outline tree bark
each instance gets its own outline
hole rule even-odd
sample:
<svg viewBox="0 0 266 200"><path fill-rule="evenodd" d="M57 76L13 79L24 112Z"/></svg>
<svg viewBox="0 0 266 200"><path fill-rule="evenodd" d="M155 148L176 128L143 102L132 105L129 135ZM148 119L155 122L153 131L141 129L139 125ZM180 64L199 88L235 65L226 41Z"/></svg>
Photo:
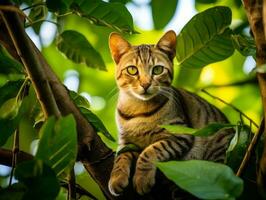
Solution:
<svg viewBox="0 0 266 200"><path fill-rule="evenodd" d="M264 26L266 23L266 15L263 14L266 13L265 7L266 9L265 1L261 0L244 0L243 2L246 13L250 26L252 33L253 33L256 45L256 64L258 68L262 67L266 62L266 37L265 33L266 27ZM257 183L260 191L263 196L266 197L266 141L264 141L264 150L260 160L259 167L258 165ZM257 73L257 77L260 89L262 99L264 114L264 119L266 119L266 73ZM266 120L264 120L264 128L266 125ZM264 129L264 137L266 140L265 134L265 127Z"/></svg>

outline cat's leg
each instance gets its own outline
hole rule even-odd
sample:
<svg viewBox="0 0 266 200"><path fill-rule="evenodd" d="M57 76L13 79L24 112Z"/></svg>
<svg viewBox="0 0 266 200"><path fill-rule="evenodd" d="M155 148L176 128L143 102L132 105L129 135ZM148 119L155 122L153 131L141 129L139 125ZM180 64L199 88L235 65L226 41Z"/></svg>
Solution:
<svg viewBox="0 0 266 200"><path fill-rule="evenodd" d="M124 152L117 156L114 161L114 165L111 173L109 183L108 182L109 191L115 196L117 196L122 193L124 188L127 187L129 181L130 171L131 165L136 153L134 152Z"/></svg>
<svg viewBox="0 0 266 200"><path fill-rule="evenodd" d="M150 145L142 151L137 160L135 173L133 179L133 184L137 192L142 195L149 192L155 183L155 179L156 169L155 162L166 161L180 159L190 150L193 145L194 137L187 135L181 135L176 137L172 137L158 141Z"/></svg>

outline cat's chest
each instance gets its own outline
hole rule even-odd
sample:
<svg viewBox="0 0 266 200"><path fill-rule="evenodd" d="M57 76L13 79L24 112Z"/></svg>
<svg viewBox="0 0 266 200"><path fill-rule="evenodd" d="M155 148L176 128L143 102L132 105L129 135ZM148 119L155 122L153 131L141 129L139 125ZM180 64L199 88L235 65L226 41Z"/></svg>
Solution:
<svg viewBox="0 0 266 200"><path fill-rule="evenodd" d="M120 109L124 107L118 108L116 113L117 125L119 130L120 138L120 142L138 142L142 144L149 143L151 139L150 136L155 134L150 134L150 133L159 132L157 134L159 134L160 125L168 124L172 124L176 122L184 122L184 115L181 108L175 105L177 104L171 100L167 100L166 102L161 102L161 104L155 105L146 109L138 110L137 106L131 109L133 110L124 109Z"/></svg>

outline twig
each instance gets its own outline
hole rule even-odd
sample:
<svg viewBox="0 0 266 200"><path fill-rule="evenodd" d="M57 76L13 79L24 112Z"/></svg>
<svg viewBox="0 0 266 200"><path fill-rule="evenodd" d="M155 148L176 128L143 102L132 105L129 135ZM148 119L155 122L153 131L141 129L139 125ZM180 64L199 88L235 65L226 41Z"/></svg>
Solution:
<svg viewBox="0 0 266 200"><path fill-rule="evenodd" d="M201 90L201 91L214 99L218 100L226 105L230 107L242 115L255 125L258 129L260 127L249 117L239 109L235 106L227 102L226 102L222 99L211 94L204 89Z"/></svg>
<svg viewBox="0 0 266 200"><path fill-rule="evenodd" d="M9 186L11 186L14 172L15 167L17 163L17 158L19 150L19 132L18 128L15 132L14 137L14 141L12 153L12 167L10 175L9 184Z"/></svg>
<svg viewBox="0 0 266 200"><path fill-rule="evenodd" d="M254 135L251 142L250 143L245 154L243 159L237 172L236 175L240 177L242 174L250 159L250 157L257 144L259 139L263 133L264 129L264 118L261 123L257 134L254 134Z"/></svg>
<svg viewBox="0 0 266 200"><path fill-rule="evenodd" d="M85 189L81 186L79 184L75 184L76 192L78 195L79 193L79 197L84 196L86 196L90 198L90 199L97 200L97 198L92 194ZM60 185L65 188L68 189L68 183L64 181L60 181Z"/></svg>
<svg viewBox="0 0 266 200"><path fill-rule="evenodd" d="M76 186L75 188L76 183L75 178L74 167L70 172L68 183L68 200L74 200L78 199L76 197Z"/></svg>
<svg viewBox="0 0 266 200"><path fill-rule="evenodd" d="M2 148L0 148L0 164L7 166L13 167L12 166L12 162L13 152L10 150ZM17 154L17 164L24 161L32 160L34 157L32 155L22 151L18 151Z"/></svg>
<svg viewBox="0 0 266 200"><path fill-rule="evenodd" d="M46 6L46 4L42 2L41 3L37 3L22 9L22 11L23 11L33 8L40 6Z"/></svg>
<svg viewBox="0 0 266 200"><path fill-rule="evenodd" d="M41 22L48 22L53 24L57 26L60 26L60 24L56 22L49 20L43 19L39 19L41 20L37 20L27 24L25 24L25 28L27 28L34 25L35 24Z"/></svg>
<svg viewBox="0 0 266 200"><path fill-rule="evenodd" d="M231 83L225 84L213 85L215 84L205 86L205 87L197 89L199 90L203 90L211 88L216 88L229 87L233 87L240 86L248 84L256 84L257 86L258 82L256 78L250 78L252 79L243 80Z"/></svg>
<svg viewBox="0 0 266 200"><path fill-rule="evenodd" d="M19 14L25 18L30 22L32 23L32 21L26 14L16 7L15 6L7 5L9 6L0 5L0 10L4 11L8 11L15 12Z"/></svg>

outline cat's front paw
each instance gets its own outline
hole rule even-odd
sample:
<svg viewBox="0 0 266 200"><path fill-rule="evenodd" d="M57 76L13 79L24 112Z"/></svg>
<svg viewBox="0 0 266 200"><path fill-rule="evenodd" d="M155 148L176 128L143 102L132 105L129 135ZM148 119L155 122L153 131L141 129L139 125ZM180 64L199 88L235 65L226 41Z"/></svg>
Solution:
<svg viewBox="0 0 266 200"><path fill-rule="evenodd" d="M148 171L136 171L134 176L133 179L133 184L138 194L143 195L147 193L151 190L155 183L155 176L156 170L154 169L152 169Z"/></svg>
<svg viewBox="0 0 266 200"><path fill-rule="evenodd" d="M109 191L110 191L112 195L117 196L119 196L128 185L129 181L128 180L128 176L123 173L121 173L114 176L111 176L111 177L108 184Z"/></svg>

